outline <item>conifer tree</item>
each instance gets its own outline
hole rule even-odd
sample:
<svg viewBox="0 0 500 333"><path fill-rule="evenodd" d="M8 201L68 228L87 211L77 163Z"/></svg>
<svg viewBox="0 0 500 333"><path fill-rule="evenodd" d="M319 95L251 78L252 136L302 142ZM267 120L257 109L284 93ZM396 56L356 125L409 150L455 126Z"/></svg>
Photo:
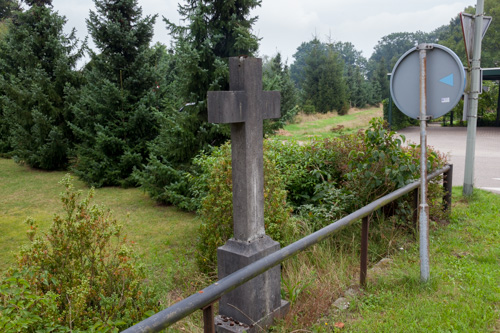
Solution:
<svg viewBox="0 0 500 333"><path fill-rule="evenodd" d="M304 72L305 78L303 86L306 100L311 102L315 107L318 112L327 112L335 109L341 114L347 113L348 105L347 87L344 78L344 74L343 63L338 54L333 50L331 45L324 46L317 38L312 40L312 46L306 58Z"/></svg>
<svg viewBox="0 0 500 333"><path fill-rule="evenodd" d="M264 120L264 132L269 133L284 127L287 122L291 121L298 112L298 95L297 90L290 76L290 72L288 66L282 63L281 53L277 53L277 55L269 60L264 62L263 69L263 90L269 90L280 91L281 97L281 103L280 107L281 115L280 119L270 119Z"/></svg>
<svg viewBox="0 0 500 333"><path fill-rule="evenodd" d="M0 78L0 113L0 153L10 152L18 162L25 163L32 167L49 170L64 169L67 165L73 138L67 123L72 118L68 106L75 97L77 88L80 82L79 74L73 70L82 53L75 36L75 31L68 35L63 34L63 29L66 19L52 10L49 0L40 2L33 2L33 6L26 11L17 13L15 19L10 22L7 34L0 44L0 67L2 71Z"/></svg>
<svg viewBox="0 0 500 333"><path fill-rule="evenodd" d="M169 160L175 164L186 163L197 154L200 149L206 149L210 145L218 145L226 141L229 135L228 127L223 125L208 124L206 98L208 90L228 90L228 58L243 55L252 56L258 50L258 39L251 33L251 28L257 18L250 16L250 10L260 5L261 0L239 0L235 1L213 0L188 0L186 5L179 5L179 13L188 24L184 26L177 25L165 20L176 42L176 55L180 66L179 73L179 97L182 103L195 103L191 107L185 108L184 112L175 112L168 116L178 126L163 128L168 132L163 135L177 139L172 142L164 142L163 150L167 155Z"/></svg>
<svg viewBox="0 0 500 333"><path fill-rule="evenodd" d="M150 46L156 16L142 17L142 10L137 0L95 0L96 12L91 11L87 23L89 32L100 53L91 52L91 59L85 74L87 83L82 90L81 98L74 107L75 119L72 127L79 140L76 151L76 158L73 167L75 172L83 181L94 186L120 185L125 186L133 185L131 175L134 168L141 168L148 154L148 144L157 134L157 121L156 116L158 75L155 70L155 52Z"/></svg>
<svg viewBox="0 0 500 333"><path fill-rule="evenodd" d="M162 115L160 132L151 147L151 154L143 171L133 173L141 185L155 200L165 203L173 204L188 210L194 209L190 202L190 198L193 194L188 183L188 174L192 169L191 160L202 150L207 150L226 141L230 133L228 125L208 124L206 100L208 90L228 90L228 57L244 55L252 56L258 47L258 40L250 30L257 18L250 16L250 10L260 5L261 0L238 0L234 1L214 0L187 0L187 4L179 6L179 12L187 26L176 25L165 19L169 29L175 41L177 105L166 109Z"/></svg>

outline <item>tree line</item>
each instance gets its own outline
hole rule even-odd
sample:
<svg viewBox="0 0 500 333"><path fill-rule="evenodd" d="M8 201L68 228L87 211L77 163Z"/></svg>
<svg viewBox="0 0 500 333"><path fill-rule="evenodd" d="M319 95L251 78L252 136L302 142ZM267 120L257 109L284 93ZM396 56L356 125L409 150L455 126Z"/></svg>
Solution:
<svg viewBox="0 0 500 333"><path fill-rule="evenodd" d="M260 41L251 30L257 18L250 15L251 10L261 5L261 0L187 0L177 9L185 25L177 25L163 17L173 42L170 46L159 44L152 45L153 26L159 16L144 16L137 0L94 0L95 8L86 20L89 34L97 49L91 50L85 41L76 40L74 29L69 35L62 32L67 20L55 11L50 0L24 0L28 8L23 9L16 0L0 0L0 154L35 168L47 170L71 169L81 179L91 186L142 186L156 200L167 203L177 203L190 194L188 177L193 173L193 159L202 151L206 152L230 139L230 131L227 125L207 123L206 91L228 89L228 57L241 55L256 56ZM298 46L291 66L283 61L279 53L271 57L264 56L263 85L266 90L280 90L282 95L281 119L264 123L266 135L282 127L300 110L307 112L326 112L334 110L343 115L351 108L377 104L389 96L389 83L387 75L401 54L418 42L440 42L456 50L460 48L456 19L430 33L395 33L383 37L376 46L373 54L368 60L350 42L322 41L316 37ZM485 63L491 62L499 45L485 39ZM490 15L496 15L499 6L492 0L487 0L485 6ZM80 71L75 66L86 53L91 59ZM492 26L489 31L496 42L498 29Z"/></svg>

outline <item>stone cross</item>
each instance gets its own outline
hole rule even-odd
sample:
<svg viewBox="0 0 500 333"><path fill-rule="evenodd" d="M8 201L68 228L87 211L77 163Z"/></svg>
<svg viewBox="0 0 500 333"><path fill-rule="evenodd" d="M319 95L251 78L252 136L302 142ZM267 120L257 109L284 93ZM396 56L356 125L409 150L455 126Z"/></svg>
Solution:
<svg viewBox="0 0 500 333"><path fill-rule="evenodd" d="M217 250L219 280L236 271L278 250L280 245L265 234L264 223L263 130L263 120L280 117L280 92L262 91L262 59L240 57L229 59L230 91L222 91L208 92L208 119L211 123L231 123L234 237ZM216 319L216 332L240 332L244 329L240 326L231 326L228 317L237 322L247 324L245 331L250 333L259 332L273 323L274 318L284 316L290 305L280 297L280 266L278 265L222 296L219 305L219 315Z"/></svg>
<svg viewBox="0 0 500 333"><path fill-rule="evenodd" d="M263 166L263 119L280 118L280 93L276 91L262 91L262 59L241 57L239 58L230 58L229 64L230 78L230 91L214 91L208 92L208 121L214 123L231 123L232 161L234 238L243 241L250 241L265 234L264 225Z"/></svg>

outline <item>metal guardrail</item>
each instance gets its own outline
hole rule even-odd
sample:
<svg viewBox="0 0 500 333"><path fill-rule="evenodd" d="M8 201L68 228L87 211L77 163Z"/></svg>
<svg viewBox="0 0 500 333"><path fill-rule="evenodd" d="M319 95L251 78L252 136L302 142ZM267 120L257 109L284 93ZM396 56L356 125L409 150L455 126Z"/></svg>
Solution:
<svg viewBox="0 0 500 333"><path fill-rule="evenodd" d="M204 311L205 332L214 332L213 311L212 304L225 294L298 253L306 249L359 220L362 219L361 265L360 284L365 285L367 273L367 261L369 221L368 217L371 213L406 194L417 189L420 185L420 181L416 181L378 199L343 218L259 260L233 273L191 296L161 311L139 323L123 331L124 333L157 332L173 324L199 309ZM446 193L443 198L445 211L451 209L452 165L446 165L445 167L434 172L427 176L428 181L433 179L442 174L444 175L443 184ZM418 204L418 192L415 191L413 203L416 213ZM416 223L416 214L412 217Z"/></svg>

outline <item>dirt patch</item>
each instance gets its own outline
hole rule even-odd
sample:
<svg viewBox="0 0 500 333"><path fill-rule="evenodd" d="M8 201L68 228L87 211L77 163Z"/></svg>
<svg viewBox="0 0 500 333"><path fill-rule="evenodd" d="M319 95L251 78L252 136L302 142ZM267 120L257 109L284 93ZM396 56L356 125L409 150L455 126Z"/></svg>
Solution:
<svg viewBox="0 0 500 333"><path fill-rule="evenodd" d="M346 121L341 124L343 124L345 128L352 128L367 127L369 123L370 120L377 117L381 117L383 116L383 112L382 108L380 108L375 112L366 113L362 113L362 112L367 110L349 111L350 113L348 114L356 114L356 119Z"/></svg>
<svg viewBox="0 0 500 333"><path fill-rule="evenodd" d="M291 133L288 131L283 129L279 129L276 133L276 135L283 136L287 136L285 137L291 136Z"/></svg>

